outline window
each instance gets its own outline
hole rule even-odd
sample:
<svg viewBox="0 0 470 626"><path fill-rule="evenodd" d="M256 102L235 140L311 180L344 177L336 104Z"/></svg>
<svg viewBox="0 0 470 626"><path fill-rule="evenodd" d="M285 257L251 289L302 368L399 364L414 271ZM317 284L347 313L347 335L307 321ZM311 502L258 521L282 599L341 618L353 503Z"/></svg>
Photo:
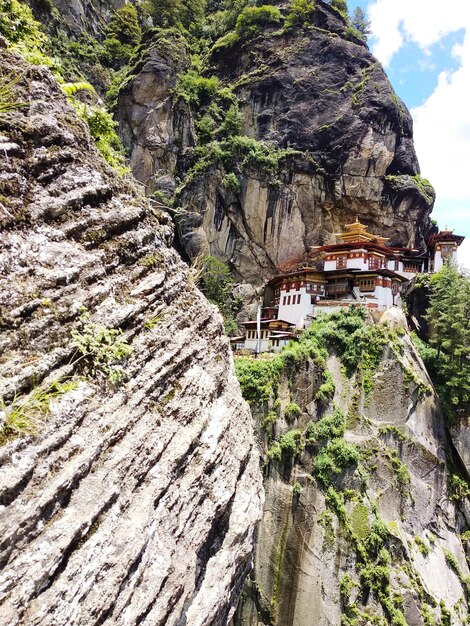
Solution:
<svg viewBox="0 0 470 626"><path fill-rule="evenodd" d="M291 296L289 295L287 299L287 305L290 305L291 301Z"/></svg>
<svg viewBox="0 0 470 626"><path fill-rule="evenodd" d="M299 294L298 293L297 300L297 304L300 304L301 299L301 295Z"/></svg>
<svg viewBox="0 0 470 626"><path fill-rule="evenodd" d="M359 280L359 287L361 291L374 291L375 289L375 279L373 278L365 278Z"/></svg>
<svg viewBox="0 0 470 626"><path fill-rule="evenodd" d="M347 256L345 255L340 255L342 256L338 256L336 260L336 268L339 269L345 269L347 265Z"/></svg>
<svg viewBox="0 0 470 626"><path fill-rule="evenodd" d="M283 298L283 303L282 303L284 307L286 304L287 296L284 295Z"/></svg>

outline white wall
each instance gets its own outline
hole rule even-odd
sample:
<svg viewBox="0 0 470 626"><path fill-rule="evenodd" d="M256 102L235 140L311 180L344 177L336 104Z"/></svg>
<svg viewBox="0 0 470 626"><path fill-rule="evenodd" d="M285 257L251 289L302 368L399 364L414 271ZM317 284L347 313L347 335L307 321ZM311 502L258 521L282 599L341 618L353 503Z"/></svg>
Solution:
<svg viewBox="0 0 470 626"><path fill-rule="evenodd" d="M368 263L367 259L363 259L362 257L357 257L359 258L355 258L347 259L347 268L350 269L357 269L364 270L362 271L368 270Z"/></svg>
<svg viewBox="0 0 470 626"><path fill-rule="evenodd" d="M311 304L311 294L307 293L305 288L300 289L295 291L291 290L288 292L281 290L278 313L278 319L284 320L295 324L297 328L302 328L309 323L307 316L313 314L313 308ZM285 296L290 297L291 305L284 305L283 302ZM297 300L300 293L300 303L297 304ZM296 304L291 304L294 297Z"/></svg>
<svg viewBox="0 0 470 626"><path fill-rule="evenodd" d="M442 257L441 252L440 250L436 250L434 258L434 272L438 272L443 266L443 261Z"/></svg>
<svg viewBox="0 0 470 626"><path fill-rule="evenodd" d="M249 338L245 339L245 349L249 349L255 351L256 351L257 345L257 340L255 339L247 339ZM268 339L262 339L260 342L260 352L264 352L269 350L271 347L271 341Z"/></svg>

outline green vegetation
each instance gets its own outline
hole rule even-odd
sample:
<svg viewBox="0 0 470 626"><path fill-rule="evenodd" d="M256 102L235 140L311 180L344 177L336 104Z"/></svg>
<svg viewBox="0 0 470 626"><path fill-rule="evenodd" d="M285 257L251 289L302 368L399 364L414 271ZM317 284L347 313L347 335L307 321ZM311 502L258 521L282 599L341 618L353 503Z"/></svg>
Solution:
<svg viewBox="0 0 470 626"><path fill-rule="evenodd" d="M422 538L418 536L417 535L414 539L416 545L420 553L424 556L428 556L430 552L430 548Z"/></svg>
<svg viewBox="0 0 470 626"><path fill-rule="evenodd" d="M4 36L10 43L12 49L17 51L29 61L34 64L41 64L51 66L55 63L46 53L48 40L39 23L34 18L30 8L28 5L17 0L0 0L0 35Z"/></svg>
<svg viewBox="0 0 470 626"><path fill-rule="evenodd" d="M285 21L285 29L304 27L310 25L315 9L315 4L314 0L291 0L291 7Z"/></svg>
<svg viewBox="0 0 470 626"><path fill-rule="evenodd" d="M398 440L403 442L408 440L408 437L394 425L387 424L379 426L379 434L384 436L391 435Z"/></svg>
<svg viewBox="0 0 470 626"><path fill-rule="evenodd" d="M297 418L302 415L302 411L300 407L295 403L291 402L286 407L284 411L284 415L285 419L289 422L293 421Z"/></svg>
<svg viewBox="0 0 470 626"><path fill-rule="evenodd" d="M74 380L57 380L50 383L41 385L33 389L28 395L22 396L16 396L10 404L6 404L0 397L0 414L2 418L0 429L0 446L5 444L10 440L28 435L32 436L36 434L42 425L50 410L50 405L53 400L74 389L78 386L78 381Z"/></svg>
<svg viewBox="0 0 470 626"><path fill-rule="evenodd" d="M64 77L69 71L59 58L49 57L46 53L52 46L51 42L42 30L41 25L34 19L29 7L14 0L0 0L0 13L2 17L0 24L0 33L8 39L11 49L18 51L25 59L34 64L49 65L60 83L64 83ZM75 98L77 92L85 90L92 93L96 101L97 99L89 82L82 81L63 84L63 90L81 118L88 123L92 137L105 160L121 174L126 173L124 154L122 144L116 132L116 124L110 114L102 106L86 104ZM110 31L116 35L120 27L122 40L134 41L130 33L136 28L128 16L136 10L132 5L125 5L122 16L118 11L110 25ZM11 94L15 83L19 81L21 76L7 80L3 79L0 85L0 112L26 105L15 101ZM67 42L68 52L73 49L73 45L77 46L78 42ZM126 20L126 29L122 24ZM77 72L75 67L72 72Z"/></svg>
<svg viewBox="0 0 470 626"><path fill-rule="evenodd" d="M433 202L434 190L430 182L418 174L411 177L413 181L418 188L421 194L426 201L430 204Z"/></svg>
<svg viewBox="0 0 470 626"><path fill-rule="evenodd" d="M116 132L117 124L110 113L103 108L98 106L91 106L75 101L73 104L80 118L86 122L97 147L101 154L109 165L122 175L129 171L125 165L125 156L122 144Z"/></svg>
<svg viewBox="0 0 470 626"><path fill-rule="evenodd" d="M269 5L264 5L262 6L249 6L245 7L236 20L235 31L240 38L252 38L258 35L261 26L280 24L282 17L280 10L276 7Z"/></svg>
<svg viewBox="0 0 470 626"><path fill-rule="evenodd" d="M316 423L310 422L307 425L305 433L307 443L312 445L325 440L341 438L344 434L346 427L344 414L336 407L332 414L325 416Z"/></svg>
<svg viewBox="0 0 470 626"><path fill-rule="evenodd" d="M344 18L348 19L348 12L347 1L345 0L330 0L330 5L341 14Z"/></svg>
<svg viewBox="0 0 470 626"><path fill-rule="evenodd" d="M321 384L319 389L315 397L317 401L324 403L328 402L333 397L335 390L335 384L332 376L329 371L325 370L323 374L323 378L324 382Z"/></svg>
<svg viewBox="0 0 470 626"><path fill-rule="evenodd" d="M450 478L449 490L450 494L450 499L455 502L462 502L466 499L470 497L470 486L467 481L456 474L452 474Z"/></svg>
<svg viewBox="0 0 470 626"><path fill-rule="evenodd" d="M322 484L327 485L331 482L335 474L339 474L345 469L352 466L356 466L360 457L358 448L355 445L348 443L343 439L338 438L328 442L326 446L320 449L318 453L315 457L313 468L315 474Z"/></svg>
<svg viewBox="0 0 470 626"><path fill-rule="evenodd" d="M470 279L465 274L461 274L453 264L447 262L441 271L432 276L430 283L430 304L426 316L430 331L429 343L434 352L428 349L422 356L430 366L430 373L438 389L448 418L450 419L467 414L470 406L470 327L468 313L470 306Z"/></svg>
<svg viewBox="0 0 470 626"><path fill-rule="evenodd" d="M128 62L142 38L142 31L139 23L137 10L133 4L127 3L116 11L106 29L106 37L103 44L109 56L109 63L114 66L118 67Z"/></svg>
<svg viewBox="0 0 470 626"><path fill-rule="evenodd" d="M28 104L18 100L15 94L15 85L23 78L23 74L18 74L15 76L12 75L0 77L0 116L24 107Z"/></svg>
<svg viewBox="0 0 470 626"><path fill-rule="evenodd" d="M353 15L351 21L351 25L360 35L365 41L367 37L371 34L370 26L371 22L367 18L365 13L361 7L357 6L354 10Z"/></svg>
<svg viewBox="0 0 470 626"><path fill-rule="evenodd" d="M205 260L201 275L202 281L202 290L210 302L217 305L224 319L225 332L229 335L237 330L237 324L235 320L235 316L240 309L242 303L240 298L233 295L234 282L228 265L212 256L208 256Z"/></svg>
<svg viewBox="0 0 470 626"><path fill-rule="evenodd" d="M132 348L123 337L120 329L111 328L92 322L88 310L83 310L79 322L78 328L71 330L72 345L81 356L75 361L87 375L100 379L104 379L114 384L120 383L125 375L123 364L132 351Z"/></svg>
<svg viewBox="0 0 470 626"><path fill-rule="evenodd" d="M145 0L144 4L144 8L152 18L155 26L164 27L176 27L184 29L194 29L200 27L204 18L206 7L206 0Z"/></svg>

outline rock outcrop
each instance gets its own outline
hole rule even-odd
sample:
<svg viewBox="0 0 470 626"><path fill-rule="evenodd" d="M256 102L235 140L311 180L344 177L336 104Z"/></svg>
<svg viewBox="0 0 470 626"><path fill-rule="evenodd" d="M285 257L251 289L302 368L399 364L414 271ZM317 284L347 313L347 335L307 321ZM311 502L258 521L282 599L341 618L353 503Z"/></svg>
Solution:
<svg viewBox="0 0 470 626"><path fill-rule="evenodd" d="M218 312L203 298L171 244L173 232L167 216L151 206L130 181L119 179L100 157L86 129L47 70L29 67L17 56L1 51L1 77L20 71L19 81L11 86L14 111L0 116L0 212L2 248L0 254L0 381L2 393L0 467L0 625L87 626L102 624L219 625L227 622L250 561L253 529L260 515L262 491L250 412L242 399Z"/></svg>
<svg viewBox="0 0 470 626"><path fill-rule="evenodd" d="M261 142L277 162L262 160L249 153L251 147L230 143L221 146L226 155L213 151L203 164L187 176L194 159L192 149L195 110L182 112L180 100L174 90L175 74L182 70L165 60L169 34L158 36L142 72L129 79L120 95L119 121L138 177L152 192L159 189L167 194L177 175L182 182L177 195L178 205L184 209L177 226L183 248L192 259L201 252L229 261L240 281L260 286L275 270L278 265L309 250L313 246L334 241L334 233L357 217L374 231L389 237L392 244L422 247L430 228L428 216L434 199L432 188L421 178L413 145L411 116L393 90L381 67L363 42L348 31L344 18L328 4L318 0L311 26L286 31L276 27L260 27L260 34L229 46L215 45L208 62L207 76L213 75L235 94L242 116L241 135ZM168 152L177 155L175 169L175 159L168 159ZM203 111L206 115L211 103L209 99ZM227 174L235 175L227 185ZM158 46L158 38L167 42Z"/></svg>
<svg viewBox="0 0 470 626"><path fill-rule="evenodd" d="M420 626L432 623L464 624L468 614L468 567L465 556L466 539L463 543L459 534L469 525L468 507L450 488L449 446L439 402L430 385L429 378L408 336L399 329L390 333L377 367L370 364L374 346L355 372L347 372L340 353L330 350L326 366L335 385L334 396L327 402L321 389L326 377L320 360L305 349L296 362L293 355L285 359L278 385L268 403L252 403L265 453L265 482L266 496L263 517L257 536L254 567L233 622L234 626L291 626L386 623Z"/></svg>

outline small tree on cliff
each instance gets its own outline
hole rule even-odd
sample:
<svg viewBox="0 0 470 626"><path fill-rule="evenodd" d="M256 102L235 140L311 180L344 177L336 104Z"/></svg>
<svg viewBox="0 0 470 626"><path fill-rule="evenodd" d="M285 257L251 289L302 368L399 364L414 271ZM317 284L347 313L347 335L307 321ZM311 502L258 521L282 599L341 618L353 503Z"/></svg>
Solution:
<svg viewBox="0 0 470 626"><path fill-rule="evenodd" d="M454 264L446 263L441 271L434 275L431 280L430 305L426 316L430 329L430 344L437 352L435 361L438 387L444 402L453 414L457 414L468 411L470 404L470 281L469 277L459 272Z"/></svg>
<svg viewBox="0 0 470 626"><path fill-rule="evenodd" d="M144 5L146 9L151 16L156 26L165 27L181 27L189 29L194 25L200 24L206 12L206 0L147 0Z"/></svg>
<svg viewBox="0 0 470 626"><path fill-rule="evenodd" d="M133 4L127 3L115 12L106 30L106 38L103 42L113 64L121 64L127 62L141 40L142 32L139 24L137 10Z"/></svg>
<svg viewBox="0 0 470 626"><path fill-rule="evenodd" d="M357 6L354 11L352 19L351 24L364 38L367 38L371 33L370 27L371 23L367 18L365 13L361 7Z"/></svg>

